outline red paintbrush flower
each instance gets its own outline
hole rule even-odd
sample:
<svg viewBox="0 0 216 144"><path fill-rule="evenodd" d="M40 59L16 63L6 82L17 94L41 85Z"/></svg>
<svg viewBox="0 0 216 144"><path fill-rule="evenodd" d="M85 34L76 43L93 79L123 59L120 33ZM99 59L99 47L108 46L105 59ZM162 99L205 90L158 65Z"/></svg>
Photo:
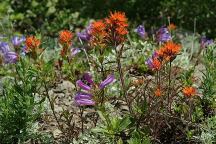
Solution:
<svg viewBox="0 0 216 144"><path fill-rule="evenodd" d="M182 91L185 96L190 97L195 95L196 93L196 89L194 87L190 86L186 87L184 87Z"/></svg>
<svg viewBox="0 0 216 144"><path fill-rule="evenodd" d="M178 53L179 53L181 49L181 45L175 43L171 41L169 41L163 45L157 52L158 55L161 59L169 61L171 59L175 58Z"/></svg>
<svg viewBox="0 0 216 144"><path fill-rule="evenodd" d="M65 45L69 47L72 43L72 36L73 38L72 32L71 32L68 30L64 30L60 32L59 35L59 40L60 44Z"/></svg>
<svg viewBox="0 0 216 144"><path fill-rule="evenodd" d="M115 12L113 13L111 12L108 18L105 19L106 24L107 26L107 30L109 35L108 37L108 41L112 44L118 45L125 41L125 35L129 34L128 33L127 27L128 27L127 19L125 15L125 13L121 12Z"/></svg>
<svg viewBox="0 0 216 144"><path fill-rule="evenodd" d="M30 36L28 37L27 37L25 42L26 46L26 50L27 52L34 51L39 47L41 42L40 42L39 38L38 40L35 36Z"/></svg>

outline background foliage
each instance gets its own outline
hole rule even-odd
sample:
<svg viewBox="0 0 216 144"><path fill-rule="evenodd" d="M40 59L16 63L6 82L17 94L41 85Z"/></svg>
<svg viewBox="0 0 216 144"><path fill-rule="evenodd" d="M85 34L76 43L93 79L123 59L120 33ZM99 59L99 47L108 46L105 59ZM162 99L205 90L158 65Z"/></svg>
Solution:
<svg viewBox="0 0 216 144"><path fill-rule="evenodd" d="M150 0L152 1L146 0L89 0L21 0L6 0L1 2L0 3L0 17L4 17L6 13L10 13L10 19L14 22L17 29L22 32L27 29L27 32L32 32L36 30L43 30L46 34L54 36L56 32L63 28L67 28L71 25L76 28L77 27L82 27L88 19L93 18L95 19L105 17L109 11L117 10L126 12L127 17L134 23L144 23L149 30L151 27L160 26L167 23L167 17L170 17L172 22L173 22L179 26L187 29L193 31L194 29L194 22L196 18L196 31L200 33L206 32L208 36L215 37L216 29L214 25L216 20L216 0L180 0Z"/></svg>

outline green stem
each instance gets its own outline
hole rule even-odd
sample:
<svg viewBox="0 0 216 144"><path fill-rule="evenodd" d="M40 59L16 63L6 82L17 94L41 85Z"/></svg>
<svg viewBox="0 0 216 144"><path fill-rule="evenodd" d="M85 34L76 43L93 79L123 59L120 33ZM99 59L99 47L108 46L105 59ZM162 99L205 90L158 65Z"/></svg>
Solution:
<svg viewBox="0 0 216 144"><path fill-rule="evenodd" d="M44 81L45 93L46 91L46 97L47 97L50 104L51 109L54 117L58 125L58 127L64 134L64 132L61 126L56 114L54 109L54 105L49 95L47 86L46 85Z"/></svg>
<svg viewBox="0 0 216 144"><path fill-rule="evenodd" d="M80 113L81 123L81 130L83 134L84 132L84 121L83 114L84 110L82 106L80 109Z"/></svg>
<svg viewBox="0 0 216 144"><path fill-rule="evenodd" d="M125 84L124 77L122 69L121 60L120 60L122 53L121 52L123 50L120 50L120 51L119 53L116 49L116 51L117 57L116 55L117 67L119 73L120 79L120 81L121 85L124 98L129 109L129 112L132 113L132 112L129 101L128 101L127 97ZM121 49L123 49L123 45L122 48Z"/></svg>
<svg viewBox="0 0 216 144"><path fill-rule="evenodd" d="M167 103L168 107L168 110L171 111L170 97L170 92L171 88L170 90L171 84L171 60L169 63L169 69L168 82L168 92L167 101L168 105Z"/></svg>

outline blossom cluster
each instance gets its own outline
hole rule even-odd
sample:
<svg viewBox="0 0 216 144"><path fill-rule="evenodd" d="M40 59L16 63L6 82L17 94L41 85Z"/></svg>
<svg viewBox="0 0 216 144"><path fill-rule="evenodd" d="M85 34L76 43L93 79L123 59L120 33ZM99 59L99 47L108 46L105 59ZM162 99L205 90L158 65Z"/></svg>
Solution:
<svg viewBox="0 0 216 144"><path fill-rule="evenodd" d="M10 49L12 49L10 45L8 44L10 43L4 42L0 42L0 51L3 57L3 62L7 64L12 63L16 63L16 62L18 59L18 53L15 52ZM18 49L25 40L25 37L24 36L18 37L20 36L14 36L11 40L11 42L15 50L17 51Z"/></svg>
<svg viewBox="0 0 216 144"><path fill-rule="evenodd" d="M113 82L115 79L113 74L108 75L106 79L102 81L99 85L94 82L91 75L89 73L85 73L83 76L84 80L88 83L83 82L82 80L78 80L76 83L81 89L82 90L78 92L75 97L75 101L76 105L82 106L89 105L95 105L95 103L98 102L97 99L98 101L97 95L98 91L99 91L103 90L106 86Z"/></svg>
<svg viewBox="0 0 216 144"><path fill-rule="evenodd" d="M103 47L107 45L117 46L125 41L125 37L128 33L127 27L128 27L127 19L124 12L115 12L114 13L110 13L110 15L106 18L92 23L90 33L92 37L90 41L93 46L99 46Z"/></svg>

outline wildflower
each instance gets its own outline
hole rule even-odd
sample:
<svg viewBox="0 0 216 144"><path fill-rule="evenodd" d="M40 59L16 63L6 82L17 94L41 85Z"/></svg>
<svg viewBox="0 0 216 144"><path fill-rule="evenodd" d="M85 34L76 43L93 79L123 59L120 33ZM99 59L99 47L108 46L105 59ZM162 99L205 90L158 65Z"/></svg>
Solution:
<svg viewBox="0 0 216 144"><path fill-rule="evenodd" d="M158 51L154 51L152 55L152 58L157 58L159 56L157 52Z"/></svg>
<svg viewBox="0 0 216 144"><path fill-rule="evenodd" d="M108 35L109 33L107 40L108 38L108 41L112 44L118 45L125 41L125 35L129 34L128 33L127 27L128 27L127 19L125 15L125 13L121 12L115 12L113 13L111 12L108 18L105 19L105 20L107 27Z"/></svg>
<svg viewBox="0 0 216 144"><path fill-rule="evenodd" d="M90 77L89 73L85 73L84 75L84 79L90 84L90 86L86 84L82 81L80 80L77 81L77 84L80 88L84 90L89 91L93 88L95 88L99 87L99 89L104 89L106 86L114 81L114 75L110 74L112 75L108 75L106 79L99 84L99 86L94 83L91 76Z"/></svg>
<svg viewBox="0 0 216 144"><path fill-rule="evenodd" d="M20 37L18 36L14 36L11 40L12 43L14 47L18 47L26 40L24 36Z"/></svg>
<svg viewBox="0 0 216 144"><path fill-rule="evenodd" d="M127 26L128 28L127 19L124 12L116 12L112 13L112 11L109 16L103 20L100 20L92 23L90 33L92 36L91 40L91 44L95 46L105 47L108 44L114 45L116 46L124 42L125 38L125 37L128 33Z"/></svg>
<svg viewBox="0 0 216 144"><path fill-rule="evenodd" d="M89 41L91 38L91 23L84 31L77 33L78 38L83 41Z"/></svg>
<svg viewBox="0 0 216 144"><path fill-rule="evenodd" d="M27 52L27 48L26 45L22 47L21 51L21 55L25 56Z"/></svg>
<svg viewBox="0 0 216 144"><path fill-rule="evenodd" d="M175 56L179 53L181 49L181 45L175 43L171 41L169 41L165 43L157 52L160 58L164 59L165 60L169 60L175 58Z"/></svg>
<svg viewBox="0 0 216 144"><path fill-rule="evenodd" d="M11 52L6 52L8 53L4 54L4 61L6 64L11 63L16 63L17 59L18 61L18 56L15 52L9 51Z"/></svg>
<svg viewBox="0 0 216 144"><path fill-rule="evenodd" d="M204 36L200 38L202 39L201 40L200 44L201 48L205 48L210 45L214 43L215 42L211 39L209 39Z"/></svg>
<svg viewBox="0 0 216 144"><path fill-rule="evenodd" d="M72 33L68 30L64 30L60 32L59 35L59 42L63 47L61 51L61 56L64 57L68 54L66 53L69 53L69 47L71 46L72 42L72 37L73 37Z"/></svg>
<svg viewBox="0 0 216 144"><path fill-rule="evenodd" d="M108 85L114 81L114 75L108 75L106 79L100 83L99 88L102 89L103 89Z"/></svg>
<svg viewBox="0 0 216 144"><path fill-rule="evenodd" d="M59 35L59 40L60 44L65 45L68 47L72 44L72 39L73 35L72 34L69 30L64 30L60 32Z"/></svg>
<svg viewBox="0 0 216 144"><path fill-rule="evenodd" d="M150 69L155 70L160 70L162 64L158 58L159 58L158 55L157 51L154 51L151 57L147 59L146 63Z"/></svg>
<svg viewBox="0 0 216 144"><path fill-rule="evenodd" d="M154 96L160 97L161 96L161 92L160 88L157 88L154 94L156 95Z"/></svg>
<svg viewBox="0 0 216 144"><path fill-rule="evenodd" d="M76 55L81 52L81 49L79 48L71 48L70 53L71 54L67 57L70 58L67 60L72 60L75 56Z"/></svg>
<svg viewBox="0 0 216 144"><path fill-rule="evenodd" d="M79 53L80 51L81 53L81 49L79 48L72 48L71 51L71 57L72 57Z"/></svg>
<svg viewBox="0 0 216 144"><path fill-rule="evenodd" d="M80 87L82 91L86 91L84 92L78 92L76 96L75 97L75 102L76 104L81 106L86 105L93 105L96 103L93 100L93 94L96 94L93 92L98 92L96 91L104 89L107 85L108 85L113 82L115 78L114 79L114 75L111 75L113 74L107 76L107 78L98 85L94 83L93 79L92 81L92 77L89 73L85 73L83 77L84 79L87 83L87 84L81 80L79 80L76 82L79 87Z"/></svg>
<svg viewBox="0 0 216 144"><path fill-rule="evenodd" d="M9 50L10 52L10 47L8 43L4 42L1 42L0 45L0 51L4 54L6 54Z"/></svg>
<svg viewBox="0 0 216 144"><path fill-rule="evenodd" d="M157 71L161 69L161 65L162 65L160 61L159 62L158 58L148 58L146 62L146 63L150 69L155 70Z"/></svg>
<svg viewBox="0 0 216 144"><path fill-rule="evenodd" d="M176 29L176 25L172 23L168 26L168 30L171 31Z"/></svg>
<svg viewBox="0 0 216 144"><path fill-rule="evenodd" d="M11 51L10 48L9 44L5 42L1 42L0 45L0 51L1 51L3 55L4 61L6 64L11 63L15 63L17 61L18 57L18 55L14 52Z"/></svg>
<svg viewBox="0 0 216 144"><path fill-rule="evenodd" d="M164 26L160 28L156 33L156 40L159 42L166 42L171 40L171 36L169 32L167 27Z"/></svg>
<svg viewBox="0 0 216 144"><path fill-rule="evenodd" d="M27 37L25 42L26 46L26 51L29 52L36 51L38 47L39 47L41 42L40 42L39 38L38 40L35 36L31 36Z"/></svg>
<svg viewBox="0 0 216 144"><path fill-rule="evenodd" d="M147 34L146 33L145 29L143 25L139 25L135 30L135 31L141 38L145 38Z"/></svg>
<svg viewBox="0 0 216 144"><path fill-rule="evenodd" d="M106 39L107 33L105 29L106 27L105 23L101 20L97 21L96 21L92 23L90 33L92 35L91 40L91 44L95 46L97 46L104 47L106 44Z"/></svg>
<svg viewBox="0 0 216 144"><path fill-rule="evenodd" d="M195 95L196 93L196 89L194 87L188 86L189 87L184 87L182 91L185 96L190 97Z"/></svg>
<svg viewBox="0 0 216 144"><path fill-rule="evenodd" d="M92 95L91 94L79 92L79 93L76 94L74 100L75 98L75 104L79 106L86 106L89 105L87 106L94 105L95 105L95 103L92 98Z"/></svg>
<svg viewBox="0 0 216 144"><path fill-rule="evenodd" d="M25 56L26 53L29 54L35 61L40 53L41 55L42 49L39 48L39 47L41 43L39 39L38 39L34 36L30 36L26 38L25 45L22 49L22 52L21 52L23 56L23 52Z"/></svg>
<svg viewBox="0 0 216 144"><path fill-rule="evenodd" d="M91 31L91 34L95 36L96 35L104 35L105 31L105 26L106 28L105 22L104 24L103 20L100 20L96 21L92 23L92 27L90 31Z"/></svg>
<svg viewBox="0 0 216 144"><path fill-rule="evenodd" d="M116 12L112 13L112 11L107 19L106 17L106 23L110 25L116 25L119 27L115 27L118 29L120 27L124 27L124 28L128 27L127 20L127 19L124 12ZM123 34L128 33L127 29L123 29L126 31L122 33L125 33Z"/></svg>

